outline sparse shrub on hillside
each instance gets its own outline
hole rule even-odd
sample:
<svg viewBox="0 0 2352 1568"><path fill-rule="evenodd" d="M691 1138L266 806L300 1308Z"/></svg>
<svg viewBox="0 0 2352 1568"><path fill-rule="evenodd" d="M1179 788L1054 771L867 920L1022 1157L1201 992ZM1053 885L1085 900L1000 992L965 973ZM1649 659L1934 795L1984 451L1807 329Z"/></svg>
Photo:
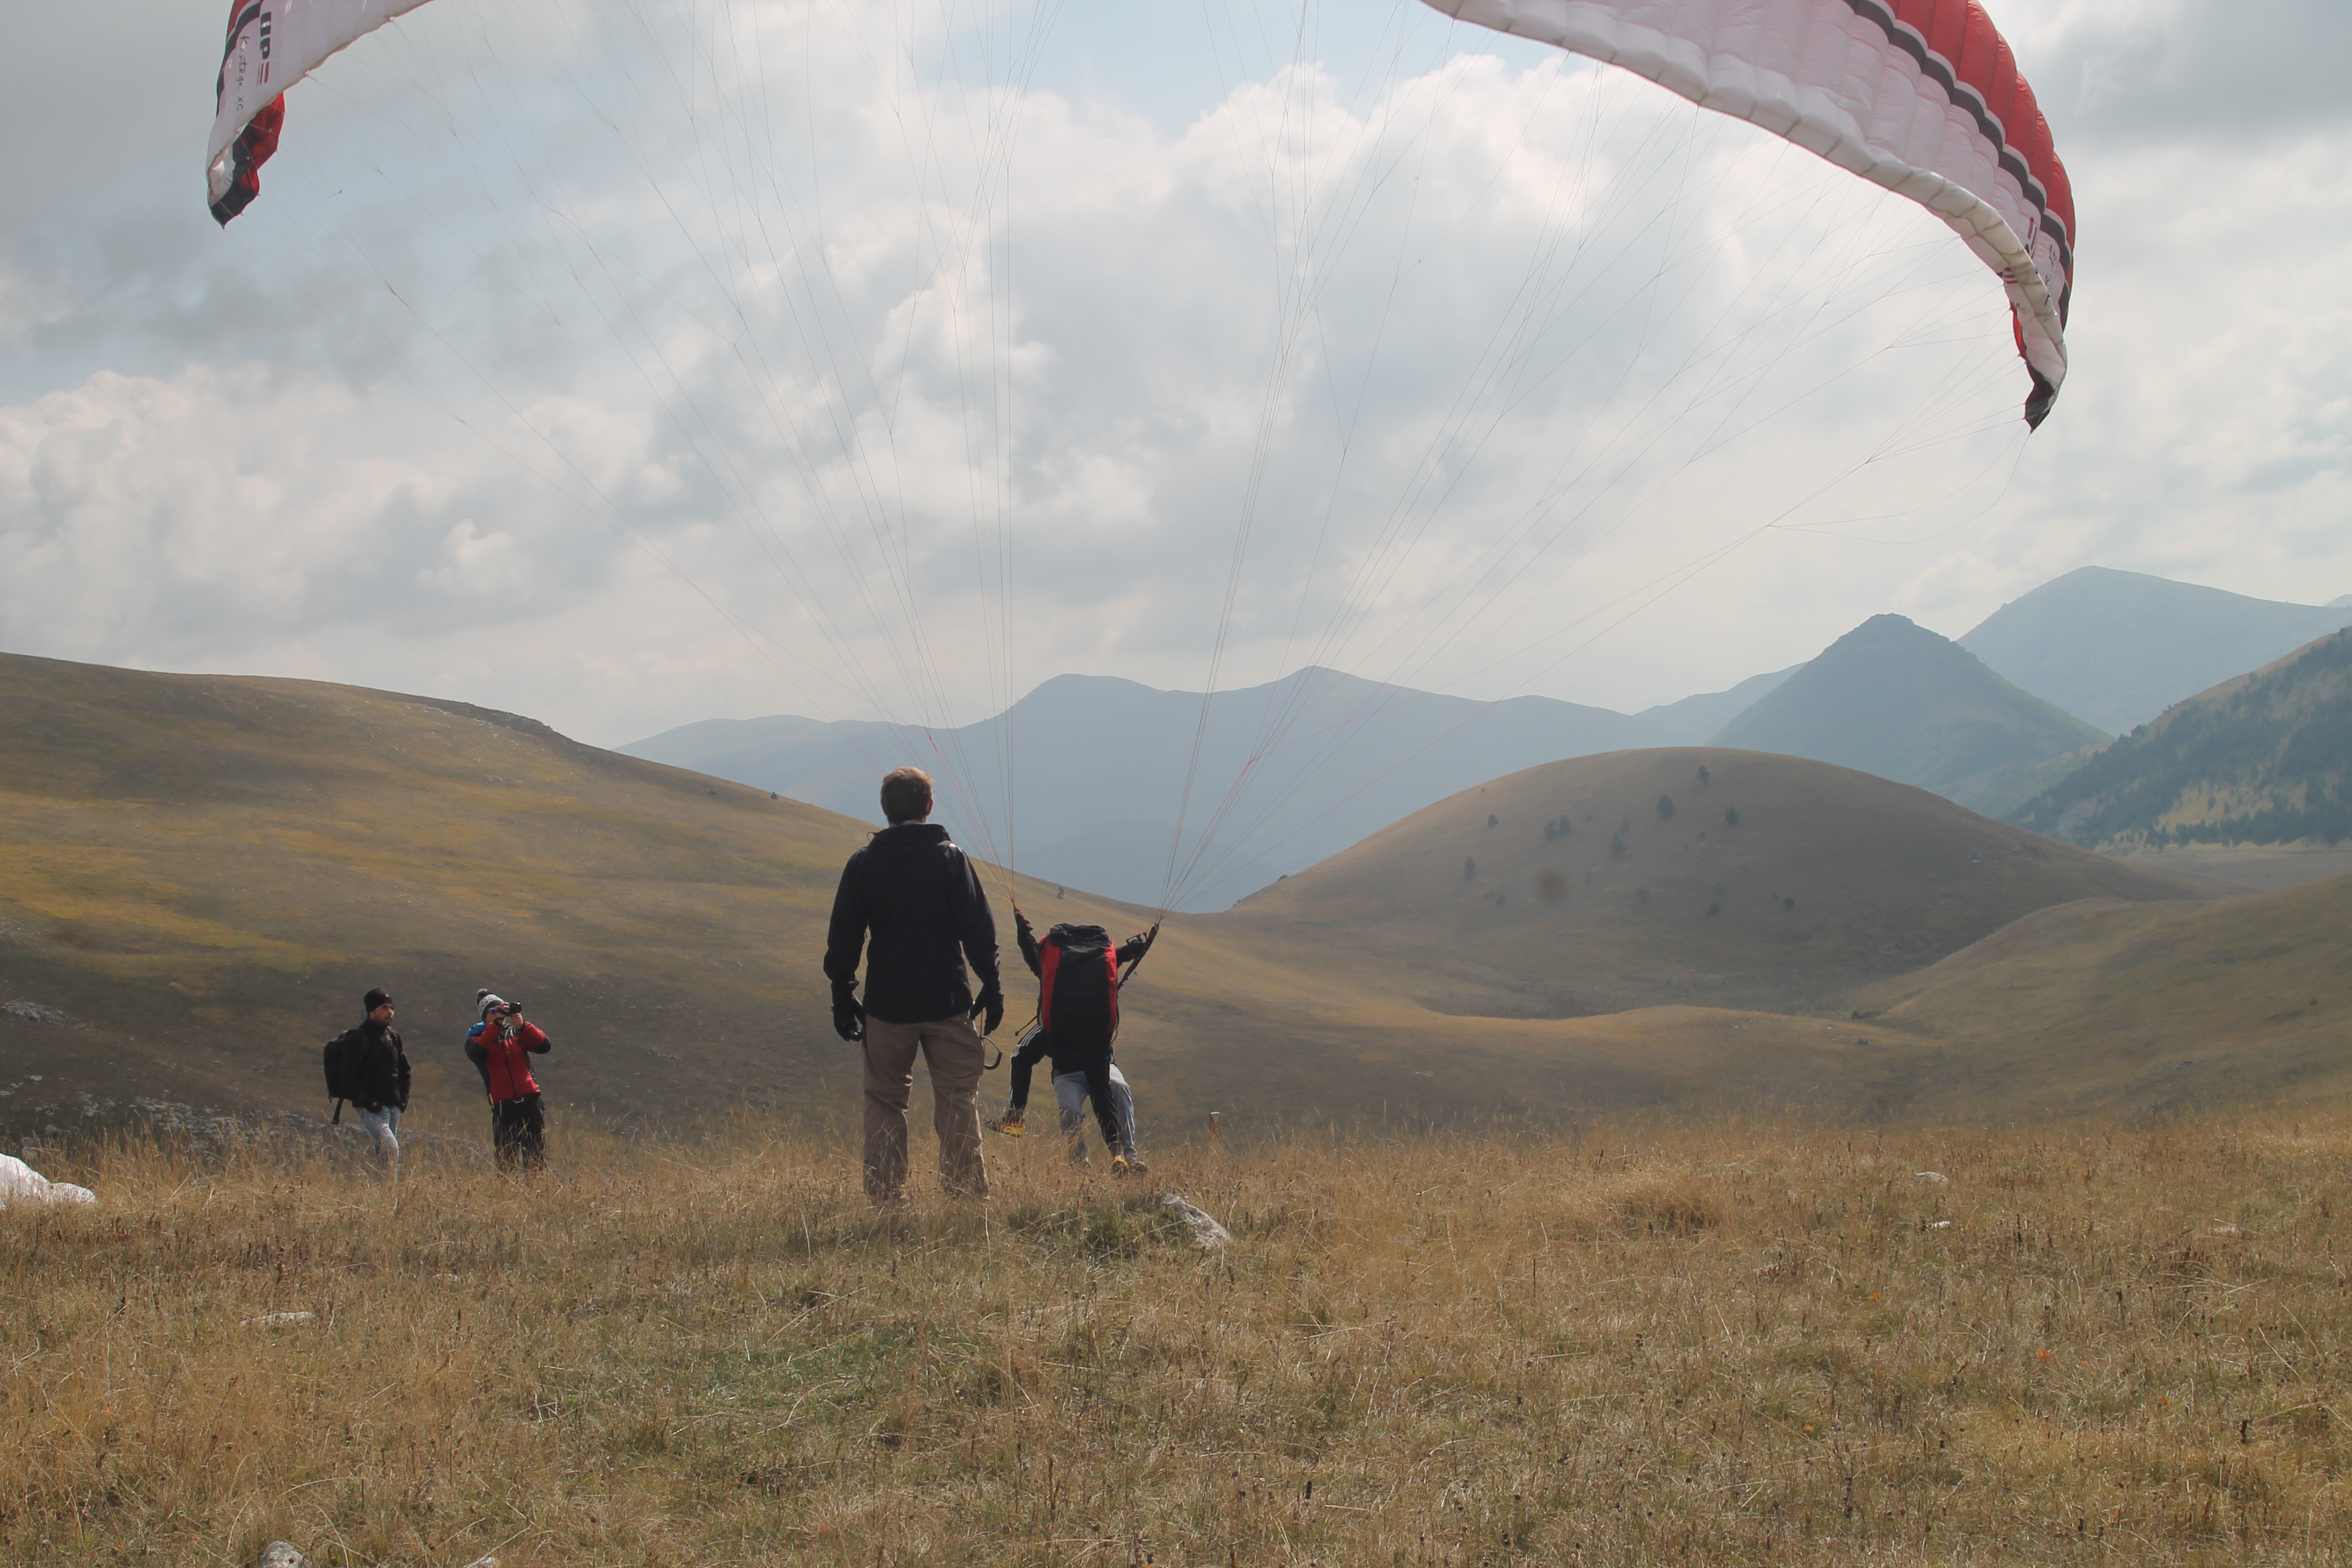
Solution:
<svg viewBox="0 0 2352 1568"><path fill-rule="evenodd" d="M1662 818L1672 818L1675 812L1675 804L1670 795L1661 794L1655 805L1656 813Z"/></svg>
<svg viewBox="0 0 2352 1568"><path fill-rule="evenodd" d="M1698 782L1703 787L1711 784L1711 774L1709 770L1706 765L1702 765L1697 769L1696 777Z"/></svg>
<svg viewBox="0 0 2352 1568"><path fill-rule="evenodd" d="M1711 918L1718 916L1720 912L1720 902L1716 900L1711 900L1706 909L1706 915Z"/></svg>
<svg viewBox="0 0 2352 1568"><path fill-rule="evenodd" d="M1465 880L1475 879L1477 874L1476 863L1474 858L1465 857L1463 868L1463 874Z"/></svg>
<svg viewBox="0 0 2352 1568"><path fill-rule="evenodd" d="M1727 826L1738 826L1741 821L1736 806L1727 806L1724 816L1724 822Z"/></svg>
<svg viewBox="0 0 2352 1568"><path fill-rule="evenodd" d="M1784 912L1793 912L1798 901L1792 896L1782 899Z"/></svg>
<svg viewBox="0 0 2352 1568"><path fill-rule="evenodd" d="M1539 893L1547 901L1557 902L1567 893L1567 884L1559 871L1548 868L1539 874L1537 886Z"/></svg>
<svg viewBox="0 0 2352 1568"><path fill-rule="evenodd" d="M1486 820L1486 827L1490 829L1496 827L1499 822L1498 816L1490 813Z"/></svg>
<svg viewBox="0 0 2352 1568"><path fill-rule="evenodd" d="M1627 845L1622 831L1612 835L1609 844L1609 853L1612 858L1622 858L1627 851Z"/></svg>
<svg viewBox="0 0 2352 1568"><path fill-rule="evenodd" d="M1638 902L1644 904L1650 902L1650 891L1645 885L1637 887L1636 897Z"/></svg>
<svg viewBox="0 0 2352 1568"><path fill-rule="evenodd" d="M2225 696L2194 698L2106 747L2076 771L2020 807L2009 820L2086 846L2105 843L2280 843L2308 839L2334 844L2352 837L2352 799L2344 787L2352 775L2352 636L2338 631L2279 669L2255 677ZM2238 809L2229 817L2165 826L2163 820L2204 795L2206 813L2219 811L2216 783L2230 790Z"/></svg>

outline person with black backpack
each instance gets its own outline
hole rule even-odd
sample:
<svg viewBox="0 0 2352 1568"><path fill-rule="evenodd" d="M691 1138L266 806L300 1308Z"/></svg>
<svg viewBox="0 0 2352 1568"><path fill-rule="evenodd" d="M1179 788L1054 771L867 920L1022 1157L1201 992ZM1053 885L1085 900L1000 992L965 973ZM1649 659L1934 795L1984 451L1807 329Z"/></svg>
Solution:
<svg viewBox="0 0 2352 1568"><path fill-rule="evenodd" d="M362 1024L329 1041L324 1050L328 1092L338 1100L333 1120L340 1123L342 1100L351 1102L360 1125L368 1131L386 1176L397 1176L401 1152L397 1129L410 1098L411 1070L400 1034L391 1026L396 1011L391 995L380 987L369 990L363 998Z"/></svg>
<svg viewBox="0 0 2352 1568"><path fill-rule="evenodd" d="M1097 924L1056 923L1041 941L1015 904L1016 934L1025 962L1040 980L1039 1023L1013 1053L1007 1112L993 1127L1000 1134L1021 1136L1024 1129L1026 1102L1034 1065L1049 1058L1062 1129L1073 1164L1088 1165L1084 1139L1084 1107L1091 1100L1114 1174L1143 1173L1145 1167L1137 1153L1131 1089L1113 1059L1120 989L1156 940L1159 925L1114 947L1107 931Z"/></svg>

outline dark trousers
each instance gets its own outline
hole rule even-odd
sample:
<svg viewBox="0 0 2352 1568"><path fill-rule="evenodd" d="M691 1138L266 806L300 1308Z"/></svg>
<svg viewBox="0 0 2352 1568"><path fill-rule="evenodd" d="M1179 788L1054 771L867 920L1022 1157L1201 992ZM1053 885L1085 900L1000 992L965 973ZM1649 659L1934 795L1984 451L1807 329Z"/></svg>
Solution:
<svg viewBox="0 0 2352 1568"><path fill-rule="evenodd" d="M541 1096L534 1092L493 1105L493 1137L497 1161L503 1169L538 1169L545 1161L545 1123Z"/></svg>
<svg viewBox="0 0 2352 1568"><path fill-rule="evenodd" d="M1115 1153L1122 1148L1122 1131L1115 1108L1109 1071L1113 1060L1109 1045L1076 1054L1066 1047L1053 1059L1055 1075L1070 1071L1082 1074L1108 1149ZM1013 1060L1009 1087L1009 1109L1017 1114L1025 1109L1035 1061L1051 1054L1046 1035L1041 1031L1016 1051Z"/></svg>

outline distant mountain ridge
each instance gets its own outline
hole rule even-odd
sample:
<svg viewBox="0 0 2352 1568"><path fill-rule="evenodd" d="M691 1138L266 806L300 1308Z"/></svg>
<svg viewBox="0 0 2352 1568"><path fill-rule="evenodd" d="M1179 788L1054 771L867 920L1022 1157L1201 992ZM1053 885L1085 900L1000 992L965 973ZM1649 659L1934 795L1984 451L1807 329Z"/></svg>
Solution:
<svg viewBox="0 0 2352 1568"><path fill-rule="evenodd" d="M1957 640L1997 674L2063 710L2111 732L2126 733L2174 704L2236 676L2255 670L2326 634L2352 625L2352 595L2324 606L2273 602L2137 573L2091 566L2062 575L2004 606Z"/></svg>
<svg viewBox="0 0 2352 1568"><path fill-rule="evenodd" d="M2228 681L2176 706L2025 804L2011 818L2022 826L2083 845L2110 847L2197 843L2272 844L2352 837L2352 630L2329 634L2266 668Z"/></svg>
<svg viewBox="0 0 2352 1568"><path fill-rule="evenodd" d="M1961 647L1899 616L1884 614L1864 621L1725 726L1715 740L1717 745L1813 758L1923 787L1991 816L2013 803L2036 770L2106 741L2106 734L1999 677Z"/></svg>
<svg viewBox="0 0 2352 1568"><path fill-rule="evenodd" d="M939 818L983 853L1015 859L1024 872L1154 908L1167 891L1171 859L1195 868L1177 891L1175 908L1208 911L1341 849L1412 811L1501 773L1562 758L1705 739L1721 721L1787 673L1633 715L1535 696L1485 702L1378 683L1313 667L1271 684L1216 694L1190 802L1184 793L1202 697L1108 677L1062 675L1044 682L1001 716L933 734L866 721L834 724L792 716L692 723L619 748L625 754L703 772L871 821L877 777L887 767L912 761L941 778ZM1008 778L1017 844L1003 817ZM1181 856L1172 856L1180 815L1187 826ZM978 780L968 800L955 779Z"/></svg>
<svg viewBox="0 0 2352 1568"><path fill-rule="evenodd" d="M1907 644L1882 626L1823 672L1815 660L1632 714L1538 697L1489 704L1390 686L1318 668L1214 698L1192 799L1183 790L1202 698L1107 677L1056 676L1001 714L947 731L786 716L692 723L618 748L625 754L694 769L871 821L875 777L909 760L943 777L940 818L982 851L1056 881L1156 908L1176 871L1175 908L1213 910L1462 788L1532 764L1623 749L1715 742L1830 761L1928 788L1969 808L2001 816L2088 760L2093 748L2185 698L2352 622L2352 602L2317 607L2275 603L2134 573L2086 566L2010 603L1953 644L1895 616L1864 624L1910 626Z"/></svg>

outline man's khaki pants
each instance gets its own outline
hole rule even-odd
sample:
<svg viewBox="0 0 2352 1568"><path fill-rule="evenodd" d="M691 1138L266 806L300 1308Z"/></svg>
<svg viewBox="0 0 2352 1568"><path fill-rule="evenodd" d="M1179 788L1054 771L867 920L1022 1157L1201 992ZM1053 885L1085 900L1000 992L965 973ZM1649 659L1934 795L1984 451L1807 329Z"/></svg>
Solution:
<svg viewBox="0 0 2352 1568"><path fill-rule="evenodd" d="M985 1198L988 1190L976 1097L987 1051L982 1037L962 1016L920 1023L896 1023L867 1016L864 1046L864 1183L868 1198L876 1204L896 1203L902 1197L908 1159L908 1115L914 1062L919 1048L926 1060L934 1093L934 1125L940 1146L941 1183L949 1194Z"/></svg>

